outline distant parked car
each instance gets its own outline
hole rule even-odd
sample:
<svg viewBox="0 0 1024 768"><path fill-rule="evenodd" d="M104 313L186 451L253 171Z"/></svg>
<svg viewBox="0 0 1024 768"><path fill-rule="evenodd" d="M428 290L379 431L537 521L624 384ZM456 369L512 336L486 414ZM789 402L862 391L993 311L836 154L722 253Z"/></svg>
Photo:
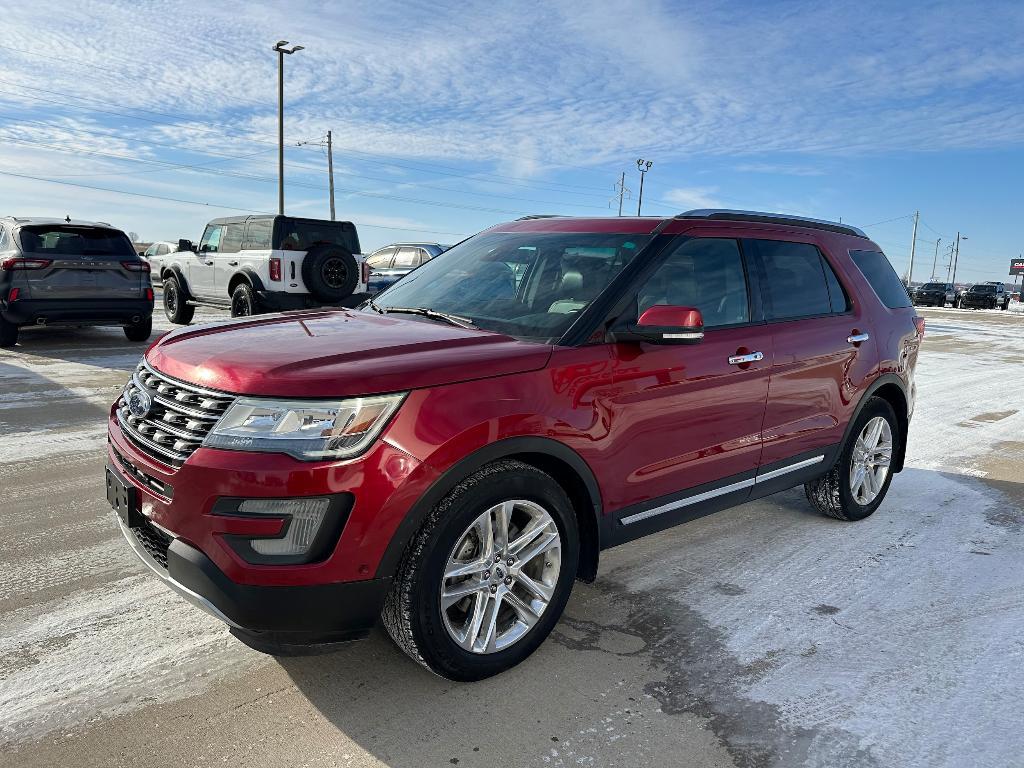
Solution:
<svg viewBox="0 0 1024 768"><path fill-rule="evenodd" d="M1002 282L988 282L983 284L974 284L960 294L958 306L962 308L975 309L1007 309L1010 299Z"/></svg>
<svg viewBox="0 0 1024 768"><path fill-rule="evenodd" d="M391 286L401 278L417 267L442 253L450 247L435 243L396 243L384 247L370 254L366 259L370 269L368 289L369 293L376 294Z"/></svg>
<svg viewBox="0 0 1024 768"><path fill-rule="evenodd" d="M269 215L220 218L208 223L197 247L187 240L179 240L178 251L167 256L161 270L165 314L172 323L183 324L191 323L197 304L230 308L233 317L322 306L354 306L367 299L366 284L369 270L360 251L358 235L354 223Z"/></svg>
<svg viewBox="0 0 1024 768"><path fill-rule="evenodd" d="M167 256L179 249L177 243L169 241L158 241L153 243L141 254L142 258L150 264L151 268L151 274L158 278L162 271L163 266Z"/></svg>
<svg viewBox="0 0 1024 768"><path fill-rule="evenodd" d="M957 296L957 292L953 283L930 282L919 287L913 294L913 304L921 306L932 306L943 307L946 303L955 304Z"/></svg>
<svg viewBox="0 0 1024 768"><path fill-rule="evenodd" d="M139 257L125 233L104 223L38 218L0 218L0 347L12 347L18 342L19 327L27 325L61 326L120 325L129 341L145 341L152 333L153 294L149 264Z"/></svg>

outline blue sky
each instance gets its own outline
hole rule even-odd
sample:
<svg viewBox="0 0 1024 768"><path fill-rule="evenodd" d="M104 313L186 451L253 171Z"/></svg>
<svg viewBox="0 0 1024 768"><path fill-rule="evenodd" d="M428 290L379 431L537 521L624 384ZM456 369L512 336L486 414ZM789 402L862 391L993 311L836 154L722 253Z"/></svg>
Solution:
<svg viewBox="0 0 1024 768"><path fill-rule="evenodd" d="M1004 278L1008 259L1024 250L1024 2L754 2L573 2L511 3L361 2L221 3L78 0L32 3L6 9L0 52L0 212L101 219L150 239L198 238L206 219L236 211L276 211L276 41L284 38L307 48L287 59L287 209L294 214L327 217L326 156L314 145L294 146L334 131L338 213L359 225L365 251L395 240L454 241L494 223L528 213L615 214L613 182L625 170L629 212L636 210L637 156L655 161L644 188L644 212L657 215L710 206L762 209L837 219L867 227L902 274L909 264L912 213L921 210L914 278L928 278L939 237L939 261L958 230L965 233L957 276L967 281Z"/></svg>

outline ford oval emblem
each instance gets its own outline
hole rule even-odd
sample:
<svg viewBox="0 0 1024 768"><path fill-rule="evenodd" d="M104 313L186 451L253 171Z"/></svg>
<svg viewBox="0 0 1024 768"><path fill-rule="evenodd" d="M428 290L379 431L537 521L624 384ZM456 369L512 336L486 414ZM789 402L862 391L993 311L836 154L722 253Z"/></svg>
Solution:
<svg viewBox="0 0 1024 768"><path fill-rule="evenodd" d="M138 389L133 389L128 398L127 406L132 415L138 418L144 418L149 415L152 405L152 398L146 391Z"/></svg>

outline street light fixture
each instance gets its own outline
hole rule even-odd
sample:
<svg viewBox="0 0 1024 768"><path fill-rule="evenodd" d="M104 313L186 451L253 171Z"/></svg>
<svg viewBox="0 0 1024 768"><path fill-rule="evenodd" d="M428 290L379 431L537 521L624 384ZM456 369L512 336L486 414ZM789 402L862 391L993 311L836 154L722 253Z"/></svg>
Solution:
<svg viewBox="0 0 1024 768"><path fill-rule="evenodd" d="M649 171L653 164L653 161L644 161L642 158L637 160L637 166L641 176L638 199L638 208L637 215L640 216L641 214L642 199L644 179L645 174Z"/></svg>
<svg viewBox="0 0 1024 768"><path fill-rule="evenodd" d="M289 41L281 40L276 43L273 50L279 53L279 76L278 80L279 102L279 214L284 215L284 62L284 54L291 55L305 48L299 44L287 49Z"/></svg>

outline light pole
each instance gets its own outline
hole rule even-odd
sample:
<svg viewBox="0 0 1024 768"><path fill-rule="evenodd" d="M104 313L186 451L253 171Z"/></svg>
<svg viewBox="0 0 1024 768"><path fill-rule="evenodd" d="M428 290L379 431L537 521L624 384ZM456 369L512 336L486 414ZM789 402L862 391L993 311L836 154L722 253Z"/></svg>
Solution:
<svg viewBox="0 0 1024 768"><path fill-rule="evenodd" d="M642 158L637 160L637 166L641 176L638 199L638 207L637 216L641 215L642 198L645 173L649 171L653 164L653 161L644 161Z"/></svg>
<svg viewBox="0 0 1024 768"><path fill-rule="evenodd" d="M937 257L941 238L937 238L935 242L935 254L933 260L933 268L931 272L930 281L935 281L935 276L937 265Z"/></svg>
<svg viewBox="0 0 1024 768"><path fill-rule="evenodd" d="M284 54L290 55L305 48L297 44L288 50L289 41L282 40L277 42L273 49L279 54L279 76L278 80L279 112L279 214L284 215L284 62Z"/></svg>

